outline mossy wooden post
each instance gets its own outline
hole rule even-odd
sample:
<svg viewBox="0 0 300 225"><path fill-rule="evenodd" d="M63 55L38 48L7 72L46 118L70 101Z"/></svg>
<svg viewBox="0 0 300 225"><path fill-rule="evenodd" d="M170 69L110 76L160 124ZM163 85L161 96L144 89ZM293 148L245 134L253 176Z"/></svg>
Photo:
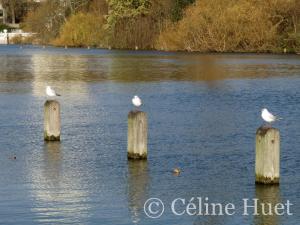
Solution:
<svg viewBox="0 0 300 225"><path fill-rule="evenodd" d="M47 141L60 141L60 131L61 133L60 124L60 105L58 101L54 100L47 100L44 105L44 140Z"/></svg>
<svg viewBox="0 0 300 225"><path fill-rule="evenodd" d="M256 183L269 184L279 184L280 174L280 134L279 130L275 128L265 127L261 126L257 131L256 134L256 159L255 163Z"/></svg>
<svg viewBox="0 0 300 225"><path fill-rule="evenodd" d="M145 112L139 111L130 111L128 115L128 146L127 144L128 159L147 159L147 144L148 132L147 115Z"/></svg>

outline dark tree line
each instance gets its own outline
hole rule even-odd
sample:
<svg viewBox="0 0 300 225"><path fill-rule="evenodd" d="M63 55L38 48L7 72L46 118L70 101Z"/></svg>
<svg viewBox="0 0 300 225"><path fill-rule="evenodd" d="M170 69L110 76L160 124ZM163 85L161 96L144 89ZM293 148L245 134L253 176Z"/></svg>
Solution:
<svg viewBox="0 0 300 225"><path fill-rule="evenodd" d="M28 11L33 10L36 6L37 8L37 4L35 1L31 0L0 0L0 2L2 5L6 13L5 14L6 17L4 22L13 24L20 23L24 17L28 12Z"/></svg>

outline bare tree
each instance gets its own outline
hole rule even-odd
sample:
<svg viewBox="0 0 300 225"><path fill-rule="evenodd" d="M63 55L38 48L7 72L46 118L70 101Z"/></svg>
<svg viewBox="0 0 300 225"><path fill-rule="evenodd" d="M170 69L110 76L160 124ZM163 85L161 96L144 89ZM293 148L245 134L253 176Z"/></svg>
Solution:
<svg viewBox="0 0 300 225"><path fill-rule="evenodd" d="M65 4L65 6L69 7L71 11L71 14L75 13L82 9L86 8L87 10L88 5L93 1L91 0L64 0Z"/></svg>
<svg viewBox="0 0 300 225"><path fill-rule="evenodd" d="M0 0L0 2L5 10L7 11L7 14L10 19L12 24L15 24L16 22L17 17L21 14L19 13L22 12L24 8L24 4L27 2L24 0Z"/></svg>

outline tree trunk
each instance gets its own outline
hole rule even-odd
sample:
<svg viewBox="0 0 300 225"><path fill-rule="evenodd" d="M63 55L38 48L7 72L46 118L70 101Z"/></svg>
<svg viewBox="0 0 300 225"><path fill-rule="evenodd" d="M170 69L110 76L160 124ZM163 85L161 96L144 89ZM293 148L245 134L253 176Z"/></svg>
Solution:
<svg viewBox="0 0 300 225"><path fill-rule="evenodd" d="M15 12L14 8L11 9L12 25L13 24L15 24L16 23Z"/></svg>
<svg viewBox="0 0 300 225"><path fill-rule="evenodd" d="M7 20L7 14L5 9L3 9L3 24L6 24Z"/></svg>

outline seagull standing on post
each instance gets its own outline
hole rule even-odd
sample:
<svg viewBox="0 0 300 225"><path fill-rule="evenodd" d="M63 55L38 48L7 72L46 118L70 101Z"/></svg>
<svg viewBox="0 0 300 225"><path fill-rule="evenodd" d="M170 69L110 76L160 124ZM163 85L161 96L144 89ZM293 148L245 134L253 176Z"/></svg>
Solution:
<svg viewBox="0 0 300 225"><path fill-rule="evenodd" d="M46 92L47 96L51 97L60 96L62 96L60 94L56 93L54 89L53 89L49 86L46 87Z"/></svg>
<svg viewBox="0 0 300 225"><path fill-rule="evenodd" d="M132 99L132 104L136 107L136 111L138 108L139 107L142 105L142 100L137 96L134 96Z"/></svg>
<svg viewBox="0 0 300 225"><path fill-rule="evenodd" d="M282 119L280 118L279 118L268 111L268 109L264 108L263 108L261 112L261 116L264 121L270 124L276 121Z"/></svg>

